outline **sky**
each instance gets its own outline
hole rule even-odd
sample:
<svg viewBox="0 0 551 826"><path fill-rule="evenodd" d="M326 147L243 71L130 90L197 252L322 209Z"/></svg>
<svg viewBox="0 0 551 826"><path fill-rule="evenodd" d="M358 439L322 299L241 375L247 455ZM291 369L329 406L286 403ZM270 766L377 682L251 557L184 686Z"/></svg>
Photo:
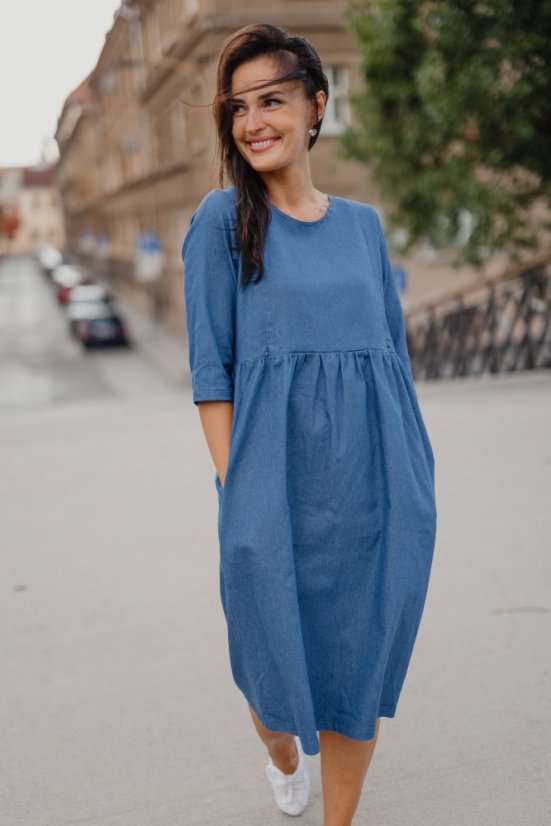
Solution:
<svg viewBox="0 0 551 826"><path fill-rule="evenodd" d="M22 0L22 2L0 2L0 166L31 166L40 160L45 139L49 139L49 157L54 160L57 156L56 145L52 142L63 103L69 93L83 80L96 64L107 33L112 26L114 13L120 5L120 0Z"/></svg>

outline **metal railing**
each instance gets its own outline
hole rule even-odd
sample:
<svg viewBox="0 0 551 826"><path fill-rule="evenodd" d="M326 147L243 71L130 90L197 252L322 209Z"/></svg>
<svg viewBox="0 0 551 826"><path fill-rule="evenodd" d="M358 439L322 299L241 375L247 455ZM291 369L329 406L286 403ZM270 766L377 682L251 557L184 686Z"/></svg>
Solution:
<svg viewBox="0 0 551 826"><path fill-rule="evenodd" d="M429 380L544 368L551 368L551 252L530 261L508 269L500 276L447 295L406 312L407 338L413 373L416 379Z"/></svg>

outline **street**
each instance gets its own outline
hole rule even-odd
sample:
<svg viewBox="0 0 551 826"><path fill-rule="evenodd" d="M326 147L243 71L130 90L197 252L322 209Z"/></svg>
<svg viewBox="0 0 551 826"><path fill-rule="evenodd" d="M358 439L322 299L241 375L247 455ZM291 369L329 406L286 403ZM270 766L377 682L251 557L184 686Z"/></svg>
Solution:
<svg viewBox="0 0 551 826"><path fill-rule="evenodd" d="M29 257L0 261L0 348L1 554L0 821L3 826L211 826L267 826L284 823L263 770L268 759L230 672L225 622L220 602L214 471L188 384L175 382L139 349L86 353L69 337L65 318L48 283ZM438 534L429 593L414 654L394 720L385 717L354 824L372 826L545 826L551 815L551 543L551 374L541 372L443 381L417 386L419 398L436 457ZM300 820L304 826L322 826L319 755L306 757L312 779L312 800Z"/></svg>
<svg viewBox="0 0 551 826"><path fill-rule="evenodd" d="M73 402L90 403L114 399L134 401L152 398L175 397L174 389L167 386L151 367L133 354L122 350L84 352L78 343L69 337L65 314L57 305L52 287L31 259L22 257L0 262L0 350L2 357L0 364L0 412L22 412L29 410L43 410Z"/></svg>

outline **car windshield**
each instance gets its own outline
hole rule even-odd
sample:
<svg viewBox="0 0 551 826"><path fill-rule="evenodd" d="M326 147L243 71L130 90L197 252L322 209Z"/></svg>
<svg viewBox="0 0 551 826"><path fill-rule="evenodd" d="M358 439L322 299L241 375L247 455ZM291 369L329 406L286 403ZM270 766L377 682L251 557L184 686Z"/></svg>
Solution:
<svg viewBox="0 0 551 826"><path fill-rule="evenodd" d="M70 302L71 304L96 303L108 303L111 301L110 297L105 295L89 296L79 296L71 295Z"/></svg>
<svg viewBox="0 0 551 826"><path fill-rule="evenodd" d="M116 321L116 316L107 308L101 308L90 320L92 323L97 322L112 321Z"/></svg>

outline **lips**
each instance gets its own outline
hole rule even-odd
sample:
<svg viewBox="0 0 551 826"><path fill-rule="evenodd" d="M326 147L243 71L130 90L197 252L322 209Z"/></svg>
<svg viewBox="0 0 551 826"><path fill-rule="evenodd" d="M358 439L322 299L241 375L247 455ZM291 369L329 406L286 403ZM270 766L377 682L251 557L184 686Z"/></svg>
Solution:
<svg viewBox="0 0 551 826"><path fill-rule="evenodd" d="M248 145L253 152L260 152L270 148L281 139L277 137L271 137L269 138L264 138L257 141L247 141ZM256 146L252 144L260 144Z"/></svg>

